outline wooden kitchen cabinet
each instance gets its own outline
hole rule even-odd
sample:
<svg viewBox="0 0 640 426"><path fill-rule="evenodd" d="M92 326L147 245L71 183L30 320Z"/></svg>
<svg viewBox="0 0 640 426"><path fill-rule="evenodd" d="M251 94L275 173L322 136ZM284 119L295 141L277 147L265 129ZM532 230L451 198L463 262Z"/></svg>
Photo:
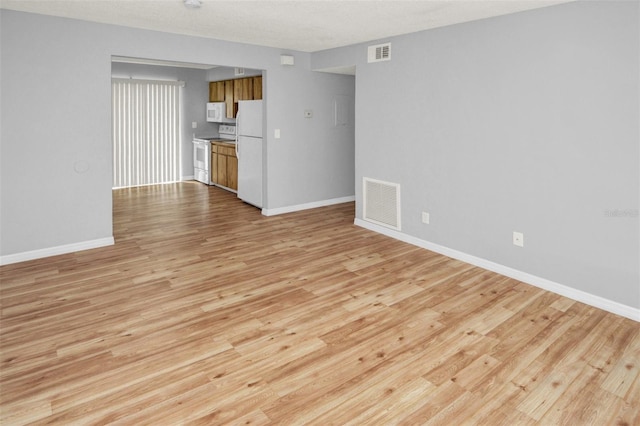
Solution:
<svg viewBox="0 0 640 426"><path fill-rule="evenodd" d="M211 164L212 172L212 182L217 185L236 191L238 187L238 163L235 151L235 147L231 144L225 143L213 142L212 145Z"/></svg>
<svg viewBox="0 0 640 426"><path fill-rule="evenodd" d="M253 97L252 99L257 100L261 100L262 98L262 76L255 76L257 77L252 77Z"/></svg>
<svg viewBox="0 0 640 426"><path fill-rule="evenodd" d="M237 117L238 101L243 100L262 100L262 76L256 76L237 79L212 82L209 83L209 102L225 102L226 106L226 117L229 118Z"/></svg>
<svg viewBox="0 0 640 426"><path fill-rule="evenodd" d="M237 105L234 101L234 84L233 80L224 81L225 92L226 114L226 118L235 118L237 111Z"/></svg>
<svg viewBox="0 0 640 426"><path fill-rule="evenodd" d="M218 182L217 173L218 175L218 168L217 164L218 160L218 146L212 143L211 146L211 152L210 171L211 175L210 179L212 183L217 184Z"/></svg>
<svg viewBox="0 0 640 426"><path fill-rule="evenodd" d="M238 103L237 102L241 100L253 100L253 78L243 78L234 80L234 102Z"/></svg>
<svg viewBox="0 0 640 426"><path fill-rule="evenodd" d="M235 154L235 149L232 155L227 155L227 169L228 187L236 191L238 190L238 160Z"/></svg>
<svg viewBox="0 0 640 426"><path fill-rule="evenodd" d="M226 162L227 156L218 154L217 159L217 184L223 186L228 187L228 182L227 169Z"/></svg>
<svg viewBox="0 0 640 426"><path fill-rule="evenodd" d="M225 81L219 81L217 82L209 82L209 102L225 102Z"/></svg>

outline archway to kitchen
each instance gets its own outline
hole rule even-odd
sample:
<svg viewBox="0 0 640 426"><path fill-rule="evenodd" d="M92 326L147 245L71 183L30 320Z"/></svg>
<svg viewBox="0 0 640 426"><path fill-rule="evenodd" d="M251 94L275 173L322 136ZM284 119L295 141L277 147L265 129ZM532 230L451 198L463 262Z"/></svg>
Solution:
<svg viewBox="0 0 640 426"><path fill-rule="evenodd" d="M263 76L262 70L113 56L111 70L114 87L112 95L112 114L113 188L194 180L194 148L193 139L197 137L219 137L221 123L207 121L206 105L211 99L210 82ZM160 91L166 86L179 86L179 98L174 101ZM116 84L124 84L136 81L135 90L127 87L115 90ZM261 81L255 92L262 94ZM231 119L229 124L235 124L235 119Z"/></svg>
<svg viewBox="0 0 640 426"><path fill-rule="evenodd" d="M270 215L353 200L355 191L355 66L342 69L316 70L310 72L293 68L278 69L269 81L283 91L275 94L279 107L270 113L275 128L267 136L263 120L263 139L271 138L271 145L263 142L263 215ZM253 76L261 76L266 98L266 70L241 68L119 57L113 57L111 69L113 78L174 81L183 81L179 151L179 181L194 181L194 137L219 136L222 124L207 122L205 106L210 99L210 82L247 79ZM283 128L283 138L279 139L279 127Z"/></svg>

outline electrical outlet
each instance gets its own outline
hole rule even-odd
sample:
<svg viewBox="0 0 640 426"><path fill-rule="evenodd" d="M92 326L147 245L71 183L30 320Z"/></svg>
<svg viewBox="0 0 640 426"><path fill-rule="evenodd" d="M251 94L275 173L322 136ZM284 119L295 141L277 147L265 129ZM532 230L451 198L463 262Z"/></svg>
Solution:
<svg viewBox="0 0 640 426"><path fill-rule="evenodd" d="M192 128L195 129L197 128L197 125L198 123L194 121L193 123L192 121Z"/></svg>
<svg viewBox="0 0 640 426"><path fill-rule="evenodd" d="M430 218L430 214L428 212L424 212L423 210L422 215L422 223L427 224L429 224Z"/></svg>
<svg viewBox="0 0 640 426"><path fill-rule="evenodd" d="M522 247L524 246L524 238L523 233L513 231L513 244L517 246Z"/></svg>

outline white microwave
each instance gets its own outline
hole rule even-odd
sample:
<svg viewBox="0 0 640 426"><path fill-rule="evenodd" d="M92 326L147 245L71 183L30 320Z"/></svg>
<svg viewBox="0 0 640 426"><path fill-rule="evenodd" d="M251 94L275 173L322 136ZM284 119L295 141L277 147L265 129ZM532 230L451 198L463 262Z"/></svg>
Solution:
<svg viewBox="0 0 640 426"><path fill-rule="evenodd" d="M206 112L206 122L228 123L236 122L234 118L226 118L226 102L211 102L207 103Z"/></svg>

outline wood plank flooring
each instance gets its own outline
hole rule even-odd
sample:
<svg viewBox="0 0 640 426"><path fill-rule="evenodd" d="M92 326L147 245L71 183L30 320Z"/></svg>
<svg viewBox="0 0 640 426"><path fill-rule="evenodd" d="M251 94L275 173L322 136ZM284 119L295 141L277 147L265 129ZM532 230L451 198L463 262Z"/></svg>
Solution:
<svg viewBox="0 0 640 426"><path fill-rule="evenodd" d="M640 425L640 324L481 269L353 226L354 206L350 203L267 218L222 189L189 182L114 191L114 246L0 267L1 323L0 424L86 424L215 425L219 424L412 425Z"/></svg>

